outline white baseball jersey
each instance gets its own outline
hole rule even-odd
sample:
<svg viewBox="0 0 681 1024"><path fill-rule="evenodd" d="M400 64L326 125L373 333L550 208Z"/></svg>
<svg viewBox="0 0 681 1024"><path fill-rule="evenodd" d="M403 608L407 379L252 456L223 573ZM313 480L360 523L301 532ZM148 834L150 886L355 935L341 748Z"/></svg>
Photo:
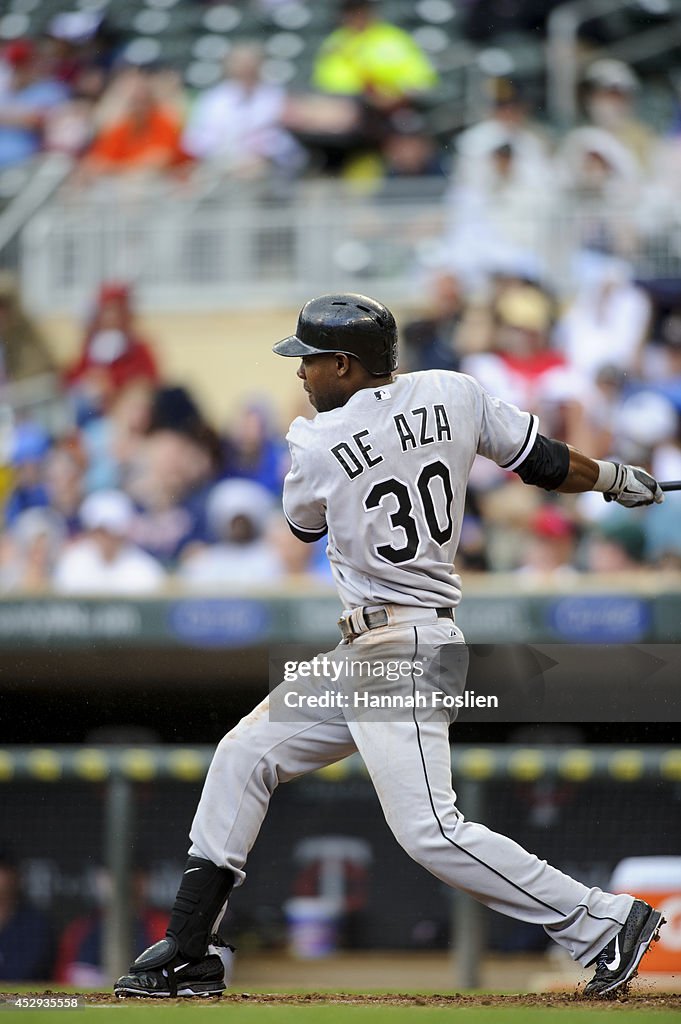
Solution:
<svg viewBox="0 0 681 1024"><path fill-rule="evenodd" d="M488 457L509 471L522 464L534 444L538 428L537 417L489 395L473 377L449 371L431 370L400 375L390 385L359 390L340 408L318 414L311 420L298 416L287 434L292 463L284 485L283 505L286 518L295 529L313 537L328 533L328 555L343 608L386 603L431 607L455 607L461 599L461 581L453 565L461 531L467 482L476 453Z"/></svg>

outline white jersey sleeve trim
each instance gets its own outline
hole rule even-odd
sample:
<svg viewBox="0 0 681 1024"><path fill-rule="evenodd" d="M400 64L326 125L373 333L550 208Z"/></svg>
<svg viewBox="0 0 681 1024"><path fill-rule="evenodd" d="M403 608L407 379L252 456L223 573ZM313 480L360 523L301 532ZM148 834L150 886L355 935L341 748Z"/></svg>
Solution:
<svg viewBox="0 0 681 1024"><path fill-rule="evenodd" d="M538 431L538 419L534 414L530 414L530 421L525 439L520 449L510 462L501 465L501 468L508 471L513 471L526 459L534 445Z"/></svg>

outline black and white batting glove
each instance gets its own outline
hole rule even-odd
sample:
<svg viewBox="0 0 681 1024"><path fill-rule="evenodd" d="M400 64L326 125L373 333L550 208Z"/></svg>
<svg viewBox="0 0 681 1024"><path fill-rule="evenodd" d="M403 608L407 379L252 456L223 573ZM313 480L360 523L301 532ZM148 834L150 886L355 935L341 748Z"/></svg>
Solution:
<svg viewBox="0 0 681 1024"><path fill-rule="evenodd" d="M625 507L631 508L662 503L665 496L658 482L641 467L612 463L616 470L614 483L604 493L604 497L607 502L614 501Z"/></svg>

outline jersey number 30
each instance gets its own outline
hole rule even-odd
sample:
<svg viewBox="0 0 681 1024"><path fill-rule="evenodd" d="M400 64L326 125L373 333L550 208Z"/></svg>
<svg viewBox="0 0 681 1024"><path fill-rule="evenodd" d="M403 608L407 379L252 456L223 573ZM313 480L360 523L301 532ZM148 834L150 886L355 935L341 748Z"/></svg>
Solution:
<svg viewBox="0 0 681 1024"><path fill-rule="evenodd" d="M368 511L381 507L388 496L393 496L397 504L396 510L388 513L391 530L402 529L406 543L399 547L389 544L375 545L375 551L379 557L394 564L410 561L416 556L420 543L419 524L413 514L414 504L410 487L402 481L392 478L375 483L364 499L364 508ZM430 536L439 546L451 540L453 530L452 509L453 492L449 469L445 463L438 460L427 464L423 467L416 481L416 488ZM436 485L435 489L443 497L446 522L442 526L436 511L433 493L431 486L437 478L441 483L441 487Z"/></svg>

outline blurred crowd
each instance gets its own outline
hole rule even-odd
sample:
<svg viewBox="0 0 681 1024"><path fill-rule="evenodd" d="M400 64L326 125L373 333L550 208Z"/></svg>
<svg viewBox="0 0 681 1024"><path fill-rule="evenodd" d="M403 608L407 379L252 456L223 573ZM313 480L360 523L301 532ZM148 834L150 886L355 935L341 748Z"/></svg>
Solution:
<svg viewBox="0 0 681 1024"><path fill-rule="evenodd" d="M446 110L446 95L436 64L407 31L387 20L376 0L338 0L338 26L320 44L307 85L291 89L274 81L265 51L259 41L226 42L223 79L203 89L188 89L179 69L167 64L132 63L126 37L108 30L102 16L90 10L57 16L41 39L15 38L0 54L0 170L23 163L42 152L65 153L75 161L70 183L75 190L162 178L188 190L207 176L252 180L278 175L293 178L331 172L365 180L439 178L446 189L453 229L474 239L480 221L508 220L509 242L527 244L528 210L534 233L545 227L552 203L567 201L581 211L589 241L626 250L636 232L665 231L670 204L681 199L681 137L677 118L660 136L645 123L637 109L639 85L635 72L621 61L601 57L586 63L581 84L581 124L563 135L548 130L523 83L492 77L485 83L488 117L454 137L446 125L458 123Z"/></svg>
<svg viewBox="0 0 681 1024"><path fill-rule="evenodd" d="M467 91L481 102L454 101L435 54L426 52L409 32L390 21L377 0L337 0L337 25L320 44L306 79L293 87L274 80L271 55L262 41L206 36L224 49L222 77L203 88L190 88L179 67L169 64L132 62L129 37L109 31L102 16L89 10L56 17L41 38L12 40L0 52L0 203L5 195L6 174L53 160L64 178L58 194L62 203L122 204L128 212L147 202L181 202L187 224L195 204L220 201L228 212L244 195L285 204L301 194L300 184L341 179L343 189L371 208L356 242L333 253L338 267L355 272L369 265L373 229L391 216L380 211L382 200L429 201L428 215L410 229L414 264L432 267L436 257L465 278L466 289L478 290L502 267L544 276L554 284L576 283L570 254L585 249L609 253L635 264L678 267L681 220L681 137L678 96L670 78L666 124L658 117L654 128L645 116L647 92L633 70L622 61L597 55L583 60L579 91L579 122L567 131L547 122L541 88L527 78L481 74ZM479 120L461 129L462 119L479 109Z"/></svg>
<svg viewBox="0 0 681 1024"><path fill-rule="evenodd" d="M153 345L140 333L128 286L113 282L102 285L84 329L80 355L65 371L52 366L57 400L11 423L7 435L4 528L0 558L0 584L5 591L53 587L61 593L147 593L160 589L173 573L186 587L221 584L266 583L280 579L287 569L288 549L271 522L287 468L286 445L264 402L247 402L235 416L233 430L221 435L207 422L190 391L163 381ZM23 312L6 281L4 303L0 297L0 338L12 337L12 323L31 328L16 341L29 374L40 353L49 362L48 346Z"/></svg>
<svg viewBox="0 0 681 1024"><path fill-rule="evenodd" d="M223 430L207 420L194 394L165 377L157 349L138 320L128 284L105 282L93 300L76 360L64 369L53 365L48 344L23 309L9 279L0 280L0 331L7 389L35 377L52 380L54 398L44 406L27 407L3 425L4 450L0 486L4 499L4 528L0 542L0 587L3 592L151 593L170 588L195 589L277 585L290 576L330 581L324 541L309 546L293 539L283 521L280 499L288 462L284 423L274 416L265 398L246 397ZM659 294L634 282L624 261L592 252L582 254L582 285L568 302L559 300L537 279L497 273L485 294L469 290L451 270L434 273L426 303L415 318L401 310L401 370L457 369L477 377L491 393L539 415L543 431L600 458L614 458L644 466L660 479L681 479L681 281L669 282ZM597 493L576 497L549 495L480 458L474 465L457 567L463 573L508 571L522 581L560 581L588 571L631 574L650 566L675 572L681 568L680 497L671 494L663 505L635 512L607 505Z"/></svg>
<svg viewBox="0 0 681 1024"><path fill-rule="evenodd" d="M625 260L594 251L582 250L576 270L576 286L570 297L557 297L531 271L505 270L494 274L484 295L467 290L461 278L449 270L432 275L430 301L424 315L403 325L404 365L413 370L438 366L471 374L492 394L539 415L542 433L560 439L594 457L644 466L660 480L681 479L681 278L638 284ZM663 505L631 513L603 501L602 495L560 496L524 486L514 474L505 473L481 458L474 464L457 566L462 570L515 571L519 581L566 580L581 572L632 573L647 566L678 572L681 567L681 544L675 538L681 507L679 495L669 494Z"/></svg>
<svg viewBox="0 0 681 1024"><path fill-rule="evenodd" d="M440 84L437 69L408 33L383 18L379 2L341 0L337 27L319 46L308 89L292 92L269 79L261 45L244 41L226 50L223 79L190 96L176 69L131 64L122 41L92 10L57 18L42 39L15 39L0 54L0 170L26 164L43 152L60 152L73 161L65 193L115 196L115 187L160 181L189 194L209 179L280 180L335 173L379 196L383 182L434 183L444 211L444 231L424 273L422 309L401 313L403 369L456 368L477 377L490 392L540 415L543 433L559 437L592 455L644 465L661 479L681 479L681 278L637 280L637 257L681 220L681 135L678 121L659 135L638 114L639 82L627 64L606 57L586 62L581 84L581 124L560 136L546 128L521 84L504 77L487 80L487 114L454 137L434 132L429 114ZM302 546L282 526L279 501L287 464L285 429L262 398L246 399L227 427L208 422L195 395L167 379L155 345L137 321L130 285L107 281L93 299L76 362L65 369L54 365L50 345L22 308L13 281L0 280L0 376L8 408L24 410L2 417L4 529L0 543L0 588L5 592L47 589L75 593L153 592L170 585L188 588L272 584L294 574L329 580L324 544ZM571 499L546 495L482 461L474 467L457 568L466 572L511 571L521 580L565 578L584 571L634 572L647 566L675 570L681 566L677 497L638 515L611 508L599 495ZM50 397L50 416L30 412L31 387ZM539 255L553 250L570 264L549 269Z"/></svg>
<svg viewBox="0 0 681 1024"><path fill-rule="evenodd" d="M275 173L294 176L329 167L337 169L349 154L381 147L394 113L425 100L437 81L437 72L407 31L382 20L377 5L368 0L341 0L338 27L324 40L313 66L309 89L292 94L268 77L264 49L257 40L225 43L224 77L206 89L189 91L179 70L166 64L140 64L131 59L124 34L107 31L103 16L89 10L55 17L42 39L13 39L0 55L0 169L20 163L43 151L66 153L78 164L72 181L80 188L108 179L173 177L182 180L206 166L216 173L247 179Z"/></svg>

